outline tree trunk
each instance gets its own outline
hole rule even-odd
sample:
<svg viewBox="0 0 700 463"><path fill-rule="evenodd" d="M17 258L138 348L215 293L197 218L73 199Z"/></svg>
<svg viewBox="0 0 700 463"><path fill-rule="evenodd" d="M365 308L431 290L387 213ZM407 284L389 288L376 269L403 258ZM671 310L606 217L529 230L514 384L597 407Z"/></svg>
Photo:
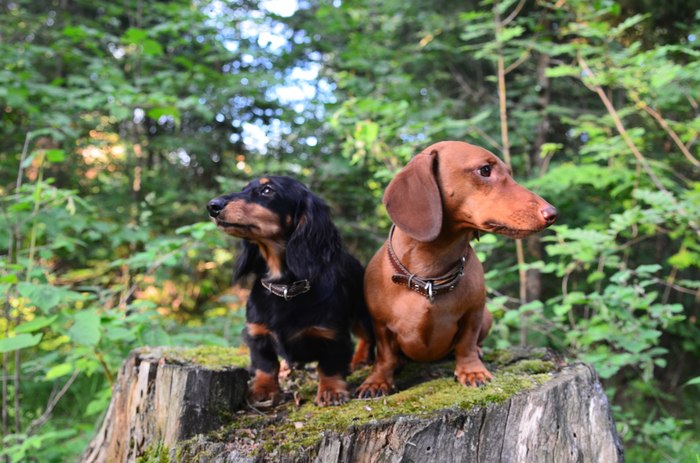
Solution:
<svg viewBox="0 0 700 463"><path fill-rule="evenodd" d="M339 407L320 408L311 404L316 382L309 371L295 372L281 384L295 391L294 399L276 408L242 410L246 372L239 368L216 369L182 361L193 356L180 351L175 354L143 350L132 353L123 367L103 426L84 455L83 462L132 462L195 461L218 462L426 462L623 462L622 449L605 395L593 368L583 364L564 365L550 353L542 351L497 351L484 359L494 375L493 383L478 389L463 387L449 378L454 363L449 361L436 364L409 364L397 378L399 392L383 399L354 401ZM349 378L350 385L356 385L368 374L366 370Z"/></svg>
<svg viewBox="0 0 700 463"><path fill-rule="evenodd" d="M542 169L544 160L541 156L542 147L546 141L550 128L548 109L550 102L550 84L546 72L549 66L550 58L548 54L540 53L537 62L537 91L538 95L537 108L540 113L540 120L535 129L535 138L529 154L528 163L529 176L533 178L544 174ZM542 285L542 276L539 269L533 268L527 270L526 277L526 301L529 302L541 299ZM528 250L533 260L537 261L542 260L543 254L540 234L529 235L526 241Z"/></svg>

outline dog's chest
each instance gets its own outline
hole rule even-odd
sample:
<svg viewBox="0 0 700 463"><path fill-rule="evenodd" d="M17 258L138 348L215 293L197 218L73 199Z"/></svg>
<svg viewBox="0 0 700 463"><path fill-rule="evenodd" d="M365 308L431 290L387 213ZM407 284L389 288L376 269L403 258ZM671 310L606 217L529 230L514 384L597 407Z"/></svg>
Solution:
<svg viewBox="0 0 700 463"><path fill-rule="evenodd" d="M388 325L389 330L394 333L401 349L409 358L419 361L431 361L446 356L454 345L454 341L459 329L459 324L464 314L464 310L457 310L451 306L446 306L443 301L436 300L436 304L431 304L424 298L419 296L406 303L412 309L400 311Z"/></svg>

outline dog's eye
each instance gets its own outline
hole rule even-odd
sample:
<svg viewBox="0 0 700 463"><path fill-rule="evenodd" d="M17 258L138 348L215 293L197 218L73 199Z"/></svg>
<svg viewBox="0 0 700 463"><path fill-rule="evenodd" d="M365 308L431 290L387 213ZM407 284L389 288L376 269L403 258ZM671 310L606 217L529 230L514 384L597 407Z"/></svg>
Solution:
<svg viewBox="0 0 700 463"><path fill-rule="evenodd" d="M492 167L490 165L486 165L481 167L478 169L479 176L480 175L483 177L490 177L492 171Z"/></svg>
<svg viewBox="0 0 700 463"><path fill-rule="evenodd" d="M269 185L265 185L260 192L261 195L264 196L269 197L273 195L274 194L274 190Z"/></svg>

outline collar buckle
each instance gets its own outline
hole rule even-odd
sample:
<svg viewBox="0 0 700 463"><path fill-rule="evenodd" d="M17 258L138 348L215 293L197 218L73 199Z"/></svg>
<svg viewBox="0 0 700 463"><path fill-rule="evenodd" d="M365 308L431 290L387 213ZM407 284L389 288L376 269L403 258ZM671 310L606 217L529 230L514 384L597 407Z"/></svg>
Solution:
<svg viewBox="0 0 700 463"><path fill-rule="evenodd" d="M406 286L424 296L432 303L434 303L435 297L444 293L450 292L456 288L458 282L464 275L464 271L469 255L469 245L464 254L448 272L440 276L433 278L422 278L411 272L401 263L393 248L392 241L395 225L392 225L389 234L387 249L388 257L396 273L392 275L392 282L399 285Z"/></svg>

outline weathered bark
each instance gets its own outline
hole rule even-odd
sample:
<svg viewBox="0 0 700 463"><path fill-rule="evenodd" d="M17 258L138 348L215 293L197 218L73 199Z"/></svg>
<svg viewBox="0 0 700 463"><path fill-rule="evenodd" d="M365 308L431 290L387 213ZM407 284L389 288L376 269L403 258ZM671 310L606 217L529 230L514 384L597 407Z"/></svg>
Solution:
<svg viewBox="0 0 700 463"><path fill-rule="evenodd" d="M159 362L153 353L145 359L140 351L132 355L120 373L119 384L103 427L86 453L84 461L133 461L140 456L145 461L261 462L265 461L336 462L417 462L428 461L451 462L620 462L624 460L621 446L604 392L592 367L580 363L556 369L556 359L538 354L535 361L516 350L488 363L494 374L494 382L481 391L493 388L495 400L468 407L462 399L473 392L444 379L453 366L451 362L435 367L422 366L402 375L414 375L400 381L399 388L406 393L431 383L419 397L421 403L429 404L435 400L444 400L445 387L457 391L455 405L418 414L401 411L398 404L417 399L408 395L396 401L396 415L392 398L375 401L354 401L347 405L322 409L310 405L300 408L291 401L282 412L256 410L233 413L243 403L237 398L246 376L238 369L226 370L218 380L213 379L211 370L193 365L168 363L169 359ZM378 420L352 418L347 427L332 427L349 408L376 410L388 404L390 414ZM315 426L323 420L327 422L308 435L318 437L295 447L288 442L290 429ZM540 384L521 392L498 395L506 386L498 380L506 377L524 379L527 384ZM228 419L227 423L216 432L206 433ZM221 408L229 411L228 417L221 418ZM293 421L293 427L284 427L284 420ZM426 384L427 378L442 378ZM290 438L302 440L297 434Z"/></svg>
<svg viewBox="0 0 700 463"><path fill-rule="evenodd" d="M101 428L82 457L83 463L102 462L133 462L155 443L172 448L179 442L195 435L212 431L231 419L233 413L244 406L248 375L244 368L210 368L186 362L162 348L134 350L122 367L113 391L113 396Z"/></svg>

